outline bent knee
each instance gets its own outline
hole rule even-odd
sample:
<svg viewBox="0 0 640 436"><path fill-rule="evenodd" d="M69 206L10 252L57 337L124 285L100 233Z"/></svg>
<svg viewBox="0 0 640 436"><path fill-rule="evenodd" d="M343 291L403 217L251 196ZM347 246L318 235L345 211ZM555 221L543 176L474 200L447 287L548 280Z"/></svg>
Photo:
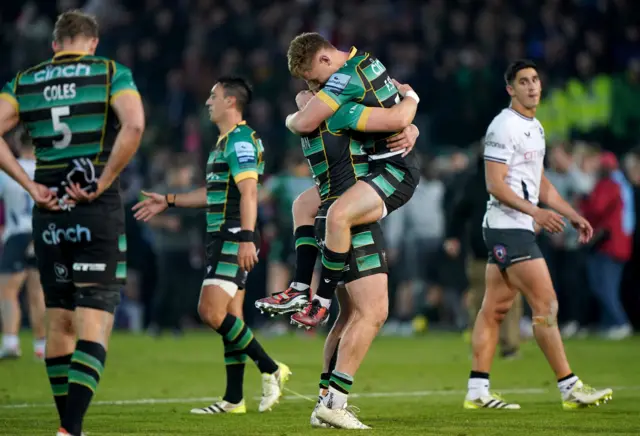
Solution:
<svg viewBox="0 0 640 436"><path fill-rule="evenodd" d="M294 200L292 207L292 213L296 223L313 223L317 214L320 203L318 195L312 195L306 191L305 191Z"/></svg>
<svg viewBox="0 0 640 436"><path fill-rule="evenodd" d="M226 315L226 310L220 308L216 308L213 303L205 299L201 299L198 304L198 308L197 308L200 319L212 328L217 330L221 325Z"/></svg>
<svg viewBox="0 0 640 436"><path fill-rule="evenodd" d="M534 326L553 327L557 326L557 318L559 307L558 302L556 298L548 298L543 300L533 302L532 307L532 320Z"/></svg>
<svg viewBox="0 0 640 436"><path fill-rule="evenodd" d="M488 303L485 301L481 307L479 316L484 316L486 319L501 323L504 319L511 308L513 301L506 301L494 303Z"/></svg>
<svg viewBox="0 0 640 436"><path fill-rule="evenodd" d="M350 217L348 207L345 203L338 200L329 208L326 219L327 223L327 228L331 229L335 228L350 227Z"/></svg>

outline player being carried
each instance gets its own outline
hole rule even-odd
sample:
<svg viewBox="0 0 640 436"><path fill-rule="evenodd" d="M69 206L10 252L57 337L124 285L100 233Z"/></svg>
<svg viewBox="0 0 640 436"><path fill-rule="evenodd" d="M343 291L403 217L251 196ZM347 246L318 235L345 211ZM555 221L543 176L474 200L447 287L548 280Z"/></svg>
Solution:
<svg viewBox="0 0 640 436"><path fill-rule="evenodd" d="M144 115L142 103L129 69L109 59L95 56L98 40L98 25L94 18L79 11L69 11L58 16L53 33L54 58L20 72L4 87L0 96L0 136L20 122L25 126L35 146L36 159L35 182L31 180L10 152L4 140L0 140L0 166L29 192L37 205L33 212L34 247L44 293L46 310L46 367L61 422L58 435L81 435L83 419L99 383L106 359L107 347L114 319L113 314L120 299L120 290L126 278L126 243L123 212L118 176L138 149L144 129Z"/></svg>
<svg viewBox="0 0 640 436"><path fill-rule="evenodd" d="M4 173L0 173L0 198L4 200L6 222L3 237L4 248L0 265L0 282L1 286L0 319L2 323L2 346L0 350L0 360L19 358L21 353L18 333L21 325L20 306L18 297L25 281L28 296L30 321L34 337L34 354L37 359L44 359L45 345L44 312L44 300L33 248L32 221L33 200L23 187ZM32 141L24 131L19 142L19 157L18 161L29 177L33 178L35 167L35 158Z"/></svg>
<svg viewBox="0 0 640 436"><path fill-rule="evenodd" d="M334 202L327 212L325 245L322 251L321 280L316 294L309 303L309 283L301 283L297 274L288 290L255 303L262 310L279 313L304 309L292 316L292 322L305 327L314 327L327 321L330 304L347 259L351 243L351 227L376 222L403 205L411 198L419 180L418 163L414 153L392 143L390 152L388 140L398 132L388 124L369 129L381 133L357 132L354 128L349 134L352 139L362 142L369 161L369 174L360 179ZM322 87L302 110L287 117L287 127L295 133L305 135L314 131L344 104L354 102L365 105L359 125L365 125L373 107L390 108L400 103L400 95L382 63L370 54L353 48L348 53L338 50L318 33L302 33L291 42L288 53L289 69L293 75L304 79L313 87ZM294 206L294 212L314 217L320 204L318 193L310 189L302 195ZM318 252L310 247L297 256L296 270L307 271L312 269ZM410 89L404 97L418 103L420 98ZM296 239L309 236L298 226L295 230Z"/></svg>
<svg viewBox="0 0 640 436"><path fill-rule="evenodd" d="M562 198L544 174L543 163L546 147L543 127L535 116L541 93L541 85L536 65L529 60L520 60L510 65L505 74L506 88L511 98L511 105L494 118L487 131L484 143L487 191L490 195L483 224L483 233L489 256L486 273L486 291L481 309L477 317L472 336L473 361L464 408L469 409L489 408L506 409L519 409L520 405L507 402L489 391L489 374L499 335L499 326L520 290L532 308L535 339L555 374L564 409L574 409L597 405L611 398L612 389L596 390L583 383L572 371L567 360L557 323L558 304L547 265L536 242L534 223L550 233L561 232L564 226L563 216L578 230L580 243L586 243L592 238L592 226ZM538 208L539 201L552 209Z"/></svg>
<svg viewBox="0 0 640 436"><path fill-rule="evenodd" d="M256 364L262 375L262 399L259 406L259 412L271 410L280 399L284 384L292 373L288 367L271 359L243 320L244 290L248 274L258 261L257 248L259 238L255 229L258 210L258 180L264 170L262 141L243 119L243 112L251 98L250 88L244 80L230 77L219 79L212 89L207 104L211 121L216 124L221 134L209 155L206 171L206 186L187 193L162 195L157 193L142 193L148 198L133 206L136 219L146 221L170 207L206 208L207 237L206 250L206 269L197 310L202 320L221 335L224 346L224 357L227 374L227 388L223 399L209 406L191 410L195 414L247 413L243 397L243 382L245 363L248 359Z"/></svg>

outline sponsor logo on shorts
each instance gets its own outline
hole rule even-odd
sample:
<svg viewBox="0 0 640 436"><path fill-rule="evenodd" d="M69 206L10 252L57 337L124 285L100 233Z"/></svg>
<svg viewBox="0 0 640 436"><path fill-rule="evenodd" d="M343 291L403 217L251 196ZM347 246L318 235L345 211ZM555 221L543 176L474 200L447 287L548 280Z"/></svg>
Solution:
<svg viewBox="0 0 640 436"><path fill-rule="evenodd" d="M73 266L73 271L94 272L104 272L106 269L106 264L102 263L74 263Z"/></svg>
<svg viewBox="0 0 640 436"><path fill-rule="evenodd" d="M496 260L500 262L504 262L505 261L507 256L507 252L506 248L502 245L495 245L493 249L493 253L495 257Z"/></svg>
<svg viewBox="0 0 640 436"><path fill-rule="evenodd" d="M91 242L92 238L91 232L88 228L78 225L67 228L57 228L54 222L48 225L48 229L43 231L41 235L44 243L48 245L57 245L65 241L75 243L86 241L87 242Z"/></svg>
<svg viewBox="0 0 640 436"><path fill-rule="evenodd" d="M56 277L56 281L58 282L67 283L71 281L69 278L68 269L63 265L58 263L54 263L54 270Z"/></svg>

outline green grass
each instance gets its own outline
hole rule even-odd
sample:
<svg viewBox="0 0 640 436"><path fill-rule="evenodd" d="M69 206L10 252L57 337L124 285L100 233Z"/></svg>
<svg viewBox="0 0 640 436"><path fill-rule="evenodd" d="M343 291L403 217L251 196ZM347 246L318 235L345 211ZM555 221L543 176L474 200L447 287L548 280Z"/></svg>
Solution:
<svg viewBox="0 0 640 436"><path fill-rule="evenodd" d="M434 335L421 338L379 338L355 378L353 393L362 395L349 401L361 408L360 419L374 428L372 434L399 435L444 435L465 436L496 435L640 435L640 342L638 338L617 343L594 340L570 341L565 345L574 369L586 382L598 387L614 387L614 401L598 408L569 412L563 411L553 376L535 344L524 344L522 359L508 362L496 361L492 375L492 388L524 407L519 411L466 411L461 408L470 364L468 347L458 335ZM85 421L85 430L91 435L289 435L331 433L335 430L312 430L308 424L313 403L288 394L272 413L258 414L256 397L260 392L259 375L253 364L248 363L244 389L250 411L247 415L199 416L189 414L190 407L207 405L212 401L199 399L223 394L224 378L221 341L215 333L197 332L179 341L169 337L157 340L120 334L114 336L96 402L155 399L167 401L159 404L94 404ZM20 361L0 362L0 435L53 435L58 425L43 365L25 356ZM322 338L292 337L263 340L265 348L276 358L290 365L294 373L288 388L315 399L321 363ZM23 336L23 349L28 349L30 338ZM26 408L7 407L20 404L30 404Z"/></svg>

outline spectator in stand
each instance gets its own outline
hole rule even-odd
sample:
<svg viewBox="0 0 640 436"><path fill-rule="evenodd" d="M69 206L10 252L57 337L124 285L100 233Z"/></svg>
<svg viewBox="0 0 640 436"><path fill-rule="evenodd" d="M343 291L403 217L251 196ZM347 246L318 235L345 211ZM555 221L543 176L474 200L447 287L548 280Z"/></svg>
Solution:
<svg viewBox="0 0 640 436"><path fill-rule="evenodd" d="M606 152L601 155L600 177L591 195L583 200L582 207L584 215L590 222L594 229L593 247L588 259L588 272L591 289L601 305L602 314L601 323L606 337L610 339L622 339L632 334L632 328L620 300L620 285L625 264L632 256L633 233L636 221L633 189L619 168L618 160L612 152Z"/></svg>

